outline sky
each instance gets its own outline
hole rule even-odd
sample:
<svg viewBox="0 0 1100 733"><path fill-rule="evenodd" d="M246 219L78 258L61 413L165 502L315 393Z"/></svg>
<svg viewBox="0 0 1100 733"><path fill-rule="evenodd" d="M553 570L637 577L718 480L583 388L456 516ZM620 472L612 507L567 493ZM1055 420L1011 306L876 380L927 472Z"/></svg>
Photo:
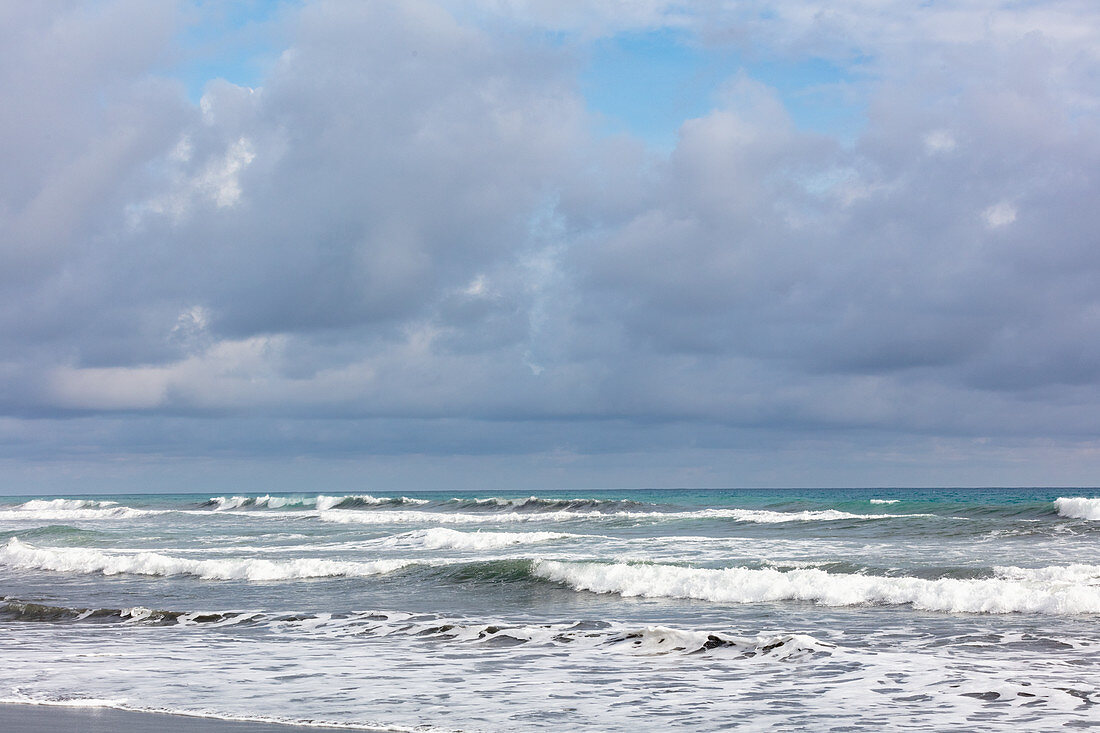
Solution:
<svg viewBox="0 0 1100 733"><path fill-rule="evenodd" d="M1100 5L1091 0L757 1L404 0L267 2L0 0L0 348L0 493L850 486L1100 486Z"/></svg>

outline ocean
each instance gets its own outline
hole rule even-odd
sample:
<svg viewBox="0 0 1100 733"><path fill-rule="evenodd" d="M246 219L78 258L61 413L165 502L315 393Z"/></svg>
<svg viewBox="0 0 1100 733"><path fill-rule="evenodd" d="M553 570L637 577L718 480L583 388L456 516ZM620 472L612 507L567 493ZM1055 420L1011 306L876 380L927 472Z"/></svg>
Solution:
<svg viewBox="0 0 1100 733"><path fill-rule="evenodd" d="M535 731L744 730L1049 730L1100 725L1100 491L1079 489L669 490L335 494L0 497L0 701L108 707L387 730Z"/></svg>

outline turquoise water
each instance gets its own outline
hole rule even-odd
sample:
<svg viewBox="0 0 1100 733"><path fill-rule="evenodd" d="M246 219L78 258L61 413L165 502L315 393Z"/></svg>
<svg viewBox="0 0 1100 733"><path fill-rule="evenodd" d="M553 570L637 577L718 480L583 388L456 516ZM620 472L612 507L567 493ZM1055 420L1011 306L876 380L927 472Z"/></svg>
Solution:
<svg viewBox="0 0 1100 733"><path fill-rule="evenodd" d="M781 729L1041 729L1099 723L1100 491L1088 489L794 489L701 491L673 490L420 493L70 496L0 498L0 641L8 663L0 673L0 698L11 700L166 710L224 717L329 722L391 731L422 726L451 730Z"/></svg>

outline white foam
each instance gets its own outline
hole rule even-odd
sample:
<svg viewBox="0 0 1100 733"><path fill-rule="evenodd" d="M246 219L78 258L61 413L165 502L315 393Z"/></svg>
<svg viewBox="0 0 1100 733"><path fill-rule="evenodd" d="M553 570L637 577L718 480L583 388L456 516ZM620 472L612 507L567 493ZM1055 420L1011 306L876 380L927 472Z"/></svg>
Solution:
<svg viewBox="0 0 1100 733"><path fill-rule="evenodd" d="M360 510L333 509L319 512L318 516L321 521L346 524L398 524L421 523L455 524L508 523L565 521L575 519L588 519L607 515L584 514L572 512L553 512L533 514L476 514L399 510L366 511Z"/></svg>
<svg viewBox="0 0 1100 733"><path fill-rule="evenodd" d="M565 533L545 532L463 532L441 527L416 530L384 539L382 544L388 546L412 546L427 549L486 550L497 549L521 545L543 543L554 540L586 536Z"/></svg>
<svg viewBox="0 0 1100 733"><path fill-rule="evenodd" d="M265 581L343 576L348 577L363 577L388 573L418 562L414 560L396 559L354 562L309 558L275 561L258 558L190 559L150 552L119 554L84 548L35 547L12 537L0 550L0 563L15 567L88 574L97 573L106 575L129 574L160 576L175 576L186 575L213 580L239 579Z"/></svg>
<svg viewBox="0 0 1100 733"><path fill-rule="evenodd" d="M405 496L395 497L377 497L365 494L357 494L353 495L333 496L320 495L316 498L315 505L318 510L333 509L346 502L351 501L358 504L371 505L400 504L405 505L419 505L428 504L430 500L422 499L417 499Z"/></svg>
<svg viewBox="0 0 1100 733"><path fill-rule="evenodd" d="M888 577L830 573L817 569L778 570L737 568L705 569L666 565L641 565L539 560L532 565L534 574L581 590L617 594L627 597L656 597L687 598L730 603L752 603L794 600L810 601L829 606L848 606L874 604L911 605L917 609L952 612L995 613L1025 612L1055 614L1100 613L1100 587L1067 580L1073 571L1060 578L1057 570L1048 569L1045 576L1036 570L1029 576L980 579L947 579L931 580L912 577Z"/></svg>
<svg viewBox="0 0 1100 733"><path fill-rule="evenodd" d="M1064 517L1091 520L1100 520L1100 498L1072 497L1060 497L1055 500L1054 504L1059 515Z"/></svg>
<svg viewBox="0 0 1100 733"><path fill-rule="evenodd" d="M292 496L287 497L267 495L256 497L245 496L211 497L208 501L214 505L214 511L224 511L250 507L277 509L294 506L308 506L323 510L332 509L347 501L353 501L362 505L407 504L417 505L429 503L427 500L404 497L377 497L365 494L335 496L321 495L314 497Z"/></svg>
<svg viewBox="0 0 1100 733"><path fill-rule="evenodd" d="M103 508L116 506L118 502L101 500L89 500L56 498L47 500L36 499L28 501L20 505L16 509L28 511L61 510L70 510L90 508Z"/></svg>
<svg viewBox="0 0 1100 733"><path fill-rule="evenodd" d="M582 512L563 510L545 512L480 514L400 510L374 511L358 511L342 509L320 511L319 517L322 521L339 523L394 524L423 522L454 524L629 520L653 522L679 520L724 519L755 523L776 523L814 521L860 520L937 516L930 514L855 514L834 510L787 512L739 509L709 509L679 512L642 512L638 511Z"/></svg>
<svg viewBox="0 0 1100 733"><path fill-rule="evenodd" d="M651 626L642 629L629 631L613 641L628 641L633 643L635 653L652 654L666 654L670 652L696 652L704 649L729 648L748 656L767 654L774 659L795 660L819 652L827 652L834 647L830 644L825 644L806 634L762 635L755 637L741 637L705 631L676 629L662 626Z"/></svg>
<svg viewBox="0 0 1100 733"><path fill-rule="evenodd" d="M714 516L726 516L741 521L759 523L780 523L798 521L827 521L850 520L866 520L911 517L925 517L936 516L931 514L856 514L835 510L802 511L796 512L780 512L760 510L731 509L733 510L705 510L717 513Z"/></svg>
<svg viewBox="0 0 1100 733"><path fill-rule="evenodd" d="M1100 585L1100 565L1080 564L1073 564L1062 566L1050 566L1038 568L1024 568L1012 566L998 567L994 568L994 572L1001 577L1012 579L1060 584Z"/></svg>
<svg viewBox="0 0 1100 733"><path fill-rule="evenodd" d="M57 522L128 519L166 513L166 510L144 510L121 506L108 506L103 508L36 508L0 510L0 521L48 521Z"/></svg>
<svg viewBox="0 0 1100 733"><path fill-rule="evenodd" d="M897 499L879 499L873 498L869 500L871 504L891 504L898 503L901 501Z"/></svg>

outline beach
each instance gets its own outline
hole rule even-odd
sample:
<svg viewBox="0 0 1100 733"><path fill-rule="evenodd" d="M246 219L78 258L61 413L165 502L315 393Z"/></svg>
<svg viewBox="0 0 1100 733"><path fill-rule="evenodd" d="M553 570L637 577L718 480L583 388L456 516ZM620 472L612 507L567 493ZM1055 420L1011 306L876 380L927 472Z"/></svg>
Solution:
<svg viewBox="0 0 1100 733"><path fill-rule="evenodd" d="M0 707L0 729L14 733L146 733L151 730L160 733L307 733L337 729L321 726L301 726L260 722L219 720L211 718L130 711L101 707L82 707L3 703Z"/></svg>

